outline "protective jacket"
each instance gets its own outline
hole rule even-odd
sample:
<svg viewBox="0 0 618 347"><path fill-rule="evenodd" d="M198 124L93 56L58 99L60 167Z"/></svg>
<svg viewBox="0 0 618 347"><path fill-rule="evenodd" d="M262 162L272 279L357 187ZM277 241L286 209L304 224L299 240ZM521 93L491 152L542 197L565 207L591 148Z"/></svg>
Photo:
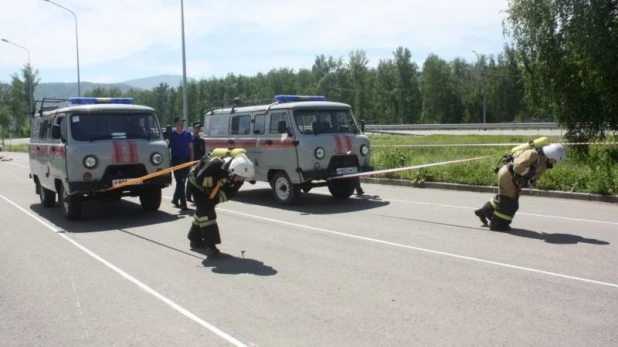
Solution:
<svg viewBox="0 0 618 347"><path fill-rule="evenodd" d="M230 178L227 168L230 162L215 156L211 156L207 154L200 159L191 169L188 177L191 191L196 205L196 212L189 232L188 237L194 244L202 244L206 246L215 245L221 243L220 235L216 219L215 206L220 203L228 201L228 197L233 187L233 183Z"/></svg>
<svg viewBox="0 0 618 347"><path fill-rule="evenodd" d="M515 214L519 208L519 196L522 189L533 185L548 169L547 160L541 149L529 149L513 153L506 157L505 164L498 172L498 194L488 201L481 209L475 212L482 219L484 217L490 220L490 229L502 229L509 226L513 219Z"/></svg>

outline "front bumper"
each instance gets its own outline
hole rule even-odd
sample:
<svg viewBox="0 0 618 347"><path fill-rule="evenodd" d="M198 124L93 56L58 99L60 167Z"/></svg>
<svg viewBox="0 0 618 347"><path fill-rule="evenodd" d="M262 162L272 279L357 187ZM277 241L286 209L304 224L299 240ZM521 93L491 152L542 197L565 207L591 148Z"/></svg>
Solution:
<svg viewBox="0 0 618 347"><path fill-rule="evenodd" d="M112 186L112 180L96 180L94 181L90 181L72 182L68 183L69 190L72 194L78 192L85 193L89 193L94 192L101 193ZM164 188L168 186L172 183L171 174L165 174L160 176L148 179L144 181L140 184L124 186L125 187L119 189L120 191L125 190L135 190L150 189L154 187L160 188ZM114 192L115 190L109 191Z"/></svg>
<svg viewBox="0 0 618 347"><path fill-rule="evenodd" d="M337 168L333 168L331 169L316 170L306 171L302 171L301 173L304 180L325 180L329 178L339 176L343 176L344 174L337 174ZM358 169L358 173L363 172L368 172L373 171L373 166L359 166Z"/></svg>

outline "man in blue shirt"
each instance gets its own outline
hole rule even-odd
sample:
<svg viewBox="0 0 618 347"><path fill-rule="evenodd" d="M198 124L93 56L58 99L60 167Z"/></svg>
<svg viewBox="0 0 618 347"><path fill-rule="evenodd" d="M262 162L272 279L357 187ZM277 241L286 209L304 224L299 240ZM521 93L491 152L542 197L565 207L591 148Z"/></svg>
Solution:
<svg viewBox="0 0 618 347"><path fill-rule="evenodd" d="M169 142L171 154L171 165L174 166L194 160L193 145L193 137L191 133L185 130L184 125L184 119L180 117L176 117L174 120L175 130L171 131L170 133L164 132L164 136ZM176 182L176 186L172 202L175 206L181 208L182 211L188 211L186 200L185 191L186 186L185 185L188 173L190 169L189 167L174 171L174 175Z"/></svg>
<svg viewBox="0 0 618 347"><path fill-rule="evenodd" d="M193 123L193 140L194 160L200 160L205 154L205 143L204 139L200 137L201 125L200 121ZM186 201L193 202L191 194L190 186L188 183L186 186Z"/></svg>

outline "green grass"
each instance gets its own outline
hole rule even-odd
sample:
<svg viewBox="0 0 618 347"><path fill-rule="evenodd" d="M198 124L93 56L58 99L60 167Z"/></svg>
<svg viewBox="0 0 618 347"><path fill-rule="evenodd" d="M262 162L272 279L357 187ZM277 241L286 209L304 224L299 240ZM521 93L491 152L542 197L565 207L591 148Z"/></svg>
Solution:
<svg viewBox="0 0 618 347"><path fill-rule="evenodd" d="M28 153L28 144L21 144L17 145L5 145L5 149L4 150L8 152L23 152Z"/></svg>
<svg viewBox="0 0 618 347"><path fill-rule="evenodd" d="M430 182L441 182L493 186L497 186L497 177L493 171L502 155L508 153L513 146L494 146L490 144L507 143L524 143L539 137L487 135L442 135L420 136L394 136L376 135L370 137L372 146L372 164L376 170L386 169L446 161L491 155L491 158L465 163L461 163L375 176L409 180L415 183ZM536 185L536 189L581 192L609 195L618 194L618 146L590 146L586 148L582 146L567 146L567 160L547 172ZM488 144L487 146L473 147L404 147L400 145L418 145L421 144L441 145L448 144ZM568 142L559 137L549 137L551 142Z"/></svg>

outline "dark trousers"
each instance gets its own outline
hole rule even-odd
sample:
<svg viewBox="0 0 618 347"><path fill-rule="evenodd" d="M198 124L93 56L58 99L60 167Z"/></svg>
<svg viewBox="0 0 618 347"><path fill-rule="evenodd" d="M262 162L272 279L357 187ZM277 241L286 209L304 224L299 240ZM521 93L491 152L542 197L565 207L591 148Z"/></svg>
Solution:
<svg viewBox="0 0 618 347"><path fill-rule="evenodd" d="M510 226L515 215L519 208L519 194L514 198L502 195L495 195L490 201L486 202L480 210L480 213L484 215L490 222L489 226L492 229L501 229Z"/></svg>
<svg viewBox="0 0 618 347"><path fill-rule="evenodd" d="M185 190L186 186L185 186L190 168L183 168L185 169L175 170L174 173L174 177L176 181L176 185L172 201L173 203L177 203L181 206L186 207L187 203L186 202ZM174 166L182 164L188 162L190 158L185 158L173 157L171 161L171 165Z"/></svg>
<svg viewBox="0 0 618 347"><path fill-rule="evenodd" d="M194 199L196 207L196 211L194 217L191 227L187 236L192 242L203 244L205 246L211 246L222 243L217 222L216 220L215 203L215 199L210 199L208 194L201 191L201 190L189 183L188 185Z"/></svg>

